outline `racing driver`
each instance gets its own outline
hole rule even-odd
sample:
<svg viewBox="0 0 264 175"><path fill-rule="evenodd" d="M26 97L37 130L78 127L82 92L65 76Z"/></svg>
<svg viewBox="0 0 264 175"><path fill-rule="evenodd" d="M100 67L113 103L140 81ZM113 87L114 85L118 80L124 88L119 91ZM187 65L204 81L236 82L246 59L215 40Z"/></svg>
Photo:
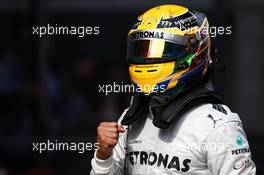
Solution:
<svg viewBox="0 0 264 175"><path fill-rule="evenodd" d="M128 34L127 59L129 63L129 72L132 83L141 90L134 94L129 108L125 110L118 122L101 122L97 129L97 139L99 147L91 162L92 166L91 175L121 175L125 174L132 175L173 175L178 174L231 175L252 175L257 173L254 163L251 159L251 154L248 142L239 116L222 103L222 96L214 90L211 80L216 61L210 41L208 20L204 14L178 5L161 5L147 11L138 17Z"/></svg>

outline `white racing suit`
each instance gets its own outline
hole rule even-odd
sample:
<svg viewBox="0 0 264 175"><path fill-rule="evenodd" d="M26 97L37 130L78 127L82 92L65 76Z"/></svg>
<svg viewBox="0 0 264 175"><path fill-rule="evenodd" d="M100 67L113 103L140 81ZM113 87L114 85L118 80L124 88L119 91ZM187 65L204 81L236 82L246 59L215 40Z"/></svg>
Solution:
<svg viewBox="0 0 264 175"><path fill-rule="evenodd" d="M251 175L256 174L256 168L251 158L251 154L248 142L239 117L236 113L232 113L227 106L223 105L208 104L204 104L191 109L178 120L173 123L166 129L159 129L152 124L153 116L151 111L146 118L139 119L134 123L128 126L123 126L127 129L125 133L120 134L119 140L113 151L113 155L106 160L100 160L95 157L91 160L92 168L90 175L121 175L125 174L134 175L179 175L183 174L194 175L200 174L207 175ZM120 122L127 111L126 109L119 121Z"/></svg>

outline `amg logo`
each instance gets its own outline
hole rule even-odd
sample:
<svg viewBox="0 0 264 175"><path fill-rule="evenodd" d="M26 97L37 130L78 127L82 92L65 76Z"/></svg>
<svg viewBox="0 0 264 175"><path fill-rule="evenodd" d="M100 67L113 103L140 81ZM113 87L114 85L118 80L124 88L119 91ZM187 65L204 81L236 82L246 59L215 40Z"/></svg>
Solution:
<svg viewBox="0 0 264 175"><path fill-rule="evenodd" d="M133 165L139 164L142 165L148 165L153 166L155 165L159 167L162 166L165 168L171 169L175 169L178 171L186 172L190 170L190 166L188 165L192 162L191 161L190 159L184 159L180 161L180 158L176 156L170 156L167 154L164 155L160 153L158 154L154 152L151 152L149 155L147 152L143 151L133 151L135 152L130 152L126 154L126 158L128 159L130 164Z"/></svg>
<svg viewBox="0 0 264 175"><path fill-rule="evenodd" d="M146 31L141 31L139 32L135 32L129 35L129 40L141 39L142 38L152 38L163 39L164 37L164 32Z"/></svg>

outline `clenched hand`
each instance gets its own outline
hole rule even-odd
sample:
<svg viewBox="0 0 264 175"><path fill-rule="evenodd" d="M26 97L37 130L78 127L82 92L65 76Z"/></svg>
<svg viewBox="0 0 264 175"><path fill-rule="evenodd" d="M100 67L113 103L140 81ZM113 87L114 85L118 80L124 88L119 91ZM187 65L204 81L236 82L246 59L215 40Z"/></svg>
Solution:
<svg viewBox="0 0 264 175"><path fill-rule="evenodd" d="M99 149L97 150L96 157L99 159L105 160L111 156L113 149L117 143L118 141L119 133L121 133L125 132L125 130L122 126L115 122L101 122L97 128L97 141L99 144Z"/></svg>

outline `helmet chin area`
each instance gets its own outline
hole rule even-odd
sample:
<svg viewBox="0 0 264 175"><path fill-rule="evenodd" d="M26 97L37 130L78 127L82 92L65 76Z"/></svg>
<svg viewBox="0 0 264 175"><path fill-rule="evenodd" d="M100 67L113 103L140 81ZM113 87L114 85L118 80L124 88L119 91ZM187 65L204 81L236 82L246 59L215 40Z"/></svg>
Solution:
<svg viewBox="0 0 264 175"><path fill-rule="evenodd" d="M129 68L129 72L132 82L137 85L137 92L139 91L145 94L157 93L159 92L161 93L166 91L171 80L171 79L170 75L173 74L174 69L175 65L175 61L166 63L158 64L130 64Z"/></svg>

